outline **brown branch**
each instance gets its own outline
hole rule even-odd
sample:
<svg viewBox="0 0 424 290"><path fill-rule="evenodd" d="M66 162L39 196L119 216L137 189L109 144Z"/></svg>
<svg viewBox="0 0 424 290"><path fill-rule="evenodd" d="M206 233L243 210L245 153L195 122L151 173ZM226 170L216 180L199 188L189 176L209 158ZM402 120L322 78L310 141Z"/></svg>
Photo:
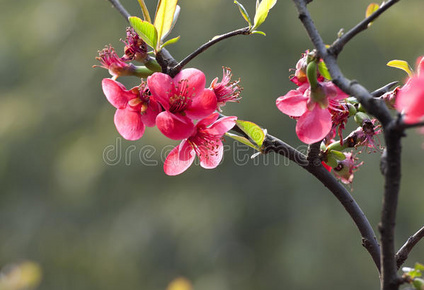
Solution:
<svg viewBox="0 0 424 290"><path fill-rule="evenodd" d="M378 243L374 232L367 218L355 200L343 185L337 181L335 177L323 167L317 153L317 148L316 144L311 145L309 151L308 156L306 156L284 142L271 135L267 134L263 144L264 153L274 152L283 156L289 159L308 171L318 179L324 186L328 188L331 192L339 201L349 214L357 227L362 237L362 245L364 246L371 256L378 269L380 269L380 247Z"/></svg>
<svg viewBox="0 0 424 290"><path fill-rule="evenodd" d="M303 24L320 57L324 59L334 83L346 93L350 95L355 96L364 107L367 112L375 116L383 126L385 139L387 147L387 166L385 172L385 182L381 221L379 227L381 235L381 285L384 290L398 289L401 281L397 275L397 270L394 249L394 231L401 173L400 168L401 162L400 158L401 148L400 140L403 135L403 130L396 125L397 121L392 118L390 113L383 101L375 98L362 86L355 81L349 80L343 76L337 63L337 55L338 51L327 50L326 46L314 24L304 1L300 0L293 0L299 13L299 18ZM358 33L354 34L348 37L352 37ZM390 1L393 5L395 1Z"/></svg>
<svg viewBox="0 0 424 290"><path fill-rule="evenodd" d="M238 29L237 30L226 33L218 36L209 41L198 48L170 70L170 76L172 77L176 75L181 69L197 56L201 53L205 51L212 46L217 43L223 40L234 36L241 35L250 35L251 31L249 27Z"/></svg>
<svg viewBox="0 0 424 290"><path fill-rule="evenodd" d="M409 254L418 242L423 238L424 238L424 227L423 227L417 231L414 235L410 236L404 245L400 248L396 254L397 266L398 270L406 260L407 259Z"/></svg>

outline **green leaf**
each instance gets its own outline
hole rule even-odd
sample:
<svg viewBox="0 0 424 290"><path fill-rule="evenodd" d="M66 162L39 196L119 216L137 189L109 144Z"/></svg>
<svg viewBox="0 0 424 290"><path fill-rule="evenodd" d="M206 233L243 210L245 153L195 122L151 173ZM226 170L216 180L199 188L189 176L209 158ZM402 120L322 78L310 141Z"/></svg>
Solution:
<svg viewBox="0 0 424 290"><path fill-rule="evenodd" d="M148 10L146 5L145 4L144 0L138 0L140 7L141 8L144 20L145 21L149 22L150 24L151 22L151 18Z"/></svg>
<svg viewBox="0 0 424 290"><path fill-rule="evenodd" d="M259 34L265 36L267 35L264 33L264 32L256 30L255 30L250 33L255 34Z"/></svg>
<svg viewBox="0 0 424 290"><path fill-rule="evenodd" d="M424 265L420 263L416 263L414 267L414 269L420 271L424 271Z"/></svg>
<svg viewBox="0 0 424 290"><path fill-rule="evenodd" d="M132 16L128 18L129 21L131 25L137 33L146 43L148 45L154 49L156 50L157 43L158 39L158 35L155 27L150 23L146 21L144 21L137 17Z"/></svg>
<svg viewBox="0 0 424 290"><path fill-rule="evenodd" d="M387 63L387 66L397 68L403 70L411 77L413 73L412 70L407 62L402 60L392 60Z"/></svg>
<svg viewBox="0 0 424 290"><path fill-rule="evenodd" d="M251 143L247 138L231 133L226 132L225 135L234 139L239 142L244 144L258 151L260 151L258 147Z"/></svg>
<svg viewBox="0 0 424 290"><path fill-rule="evenodd" d="M239 2L235 0L234 3L238 6L239 10L243 17L247 22L249 24L249 28L253 26L252 25L251 20L246 10L243 5L239 3Z"/></svg>
<svg viewBox="0 0 424 290"><path fill-rule="evenodd" d="M366 10L366 18L368 18L370 16L376 11L380 8L379 4L375 3L370 3L372 4L369 4ZM368 25L369 28L371 26L373 22L370 22Z"/></svg>
<svg viewBox="0 0 424 290"><path fill-rule="evenodd" d="M263 129L254 123L249 121L237 120L236 122L238 127L254 142L256 143L259 148L261 148L264 140L265 138L265 134Z"/></svg>
<svg viewBox="0 0 424 290"><path fill-rule="evenodd" d="M154 26L156 29L158 33L158 38L159 42L161 41L163 36L168 34L170 31L174 22L174 16L176 9L178 1L179 0L160 0L157 8L154 22Z"/></svg>
<svg viewBox="0 0 424 290"><path fill-rule="evenodd" d="M262 0L257 7L254 19L254 24L252 30L254 30L256 29L264 22L268 15L270 9L276 4L277 0Z"/></svg>
<svg viewBox="0 0 424 290"><path fill-rule="evenodd" d="M367 18L373 14L374 12L378 10L380 6L378 6L380 5L376 3L373 3L369 4L366 10L366 18Z"/></svg>
<svg viewBox="0 0 424 290"><path fill-rule="evenodd" d="M180 36L170 39L163 44L162 44L161 48L162 48L171 44L173 44L177 42L180 38Z"/></svg>
<svg viewBox="0 0 424 290"><path fill-rule="evenodd" d="M332 80L331 76L326 65L324 61L320 61L318 64L318 69L320 73L324 78L328 80Z"/></svg>

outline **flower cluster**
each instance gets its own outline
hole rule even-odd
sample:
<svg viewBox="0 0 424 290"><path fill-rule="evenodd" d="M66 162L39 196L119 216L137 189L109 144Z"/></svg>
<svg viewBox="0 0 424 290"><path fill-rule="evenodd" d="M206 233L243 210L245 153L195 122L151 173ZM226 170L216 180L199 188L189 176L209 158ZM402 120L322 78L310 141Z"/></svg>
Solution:
<svg viewBox="0 0 424 290"><path fill-rule="evenodd" d="M294 75L289 79L299 87L276 99L276 106L281 112L296 120L296 134L301 141L307 144L321 142L321 157L323 165L330 171L334 170L334 174L344 183L349 184L353 182L353 174L362 163L356 162L357 158L354 151L341 152L346 149L356 149L362 146L374 152L380 151L381 147L377 136L381 131L378 124L363 111L356 99L351 98L332 83L325 65L322 60L317 58L314 52L306 51L297 63ZM354 118L359 127L343 139L343 132L350 117ZM339 141L334 140L338 135Z"/></svg>
<svg viewBox="0 0 424 290"><path fill-rule="evenodd" d="M214 79L209 87L206 87L206 78L203 72L194 68L183 69L173 78L166 74L159 72L152 72L146 81L142 80L139 86L128 89L115 79L124 75L134 75L134 65L129 62L133 60L142 61L146 56L146 47L144 43L132 29L128 29L123 58L118 56L114 49L110 46L100 52L99 60L104 68L113 76L102 80L102 89L107 99L116 109L114 120L115 126L122 137L128 140L139 140L143 135L146 127L152 127L156 126L163 135L173 140L182 140L180 145L174 148L167 157L164 164L164 172L169 175L176 175L182 173L190 166L197 155L203 168L211 169L217 167L222 159L223 151L222 139L224 134L236 124L236 117L224 117L219 119L219 111L228 102L237 102L240 98L240 90L239 81L231 81L232 74L230 69L224 68L222 81L218 83L218 78Z"/></svg>
<svg viewBox="0 0 424 290"><path fill-rule="evenodd" d="M290 79L299 87L297 89L289 91L286 95L279 97L276 101L277 108L285 114L297 120L296 129L296 134L301 141L307 144L311 144L320 141L326 137L334 127L332 119L339 119L339 124L346 122L340 118L340 114L336 115L341 104L341 101L349 97L330 81L325 79L315 71L315 76L311 76L307 74L307 67L316 61L311 59L308 65L308 59L309 54L305 53L303 57L297 62L295 76Z"/></svg>

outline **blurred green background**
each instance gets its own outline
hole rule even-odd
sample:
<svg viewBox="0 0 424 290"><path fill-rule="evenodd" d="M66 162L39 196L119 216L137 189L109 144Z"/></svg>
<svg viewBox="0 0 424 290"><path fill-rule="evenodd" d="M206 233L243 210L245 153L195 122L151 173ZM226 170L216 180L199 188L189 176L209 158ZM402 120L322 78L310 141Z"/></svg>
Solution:
<svg viewBox="0 0 424 290"><path fill-rule="evenodd" d="M93 67L98 50L110 43L121 53L124 45L118 40L125 37L126 22L107 1L63 0L13 1L1 0L0 19L0 266L27 260L37 262L44 272L40 290L129 289L164 290L169 282L179 276L187 277L197 290L316 289L379 289L378 275L368 254L362 247L358 231L335 198L305 171L277 156L271 155L248 159L254 152L230 141L222 165L210 172L195 165L179 177L167 177L162 170L163 159L176 142L170 142L155 129L149 128L140 141L130 142L120 138L113 124L114 109L103 96L100 83L109 74L105 70ZM217 76L222 78L222 66L229 66L244 88L241 104L227 104L223 113L256 122L295 147L305 149L294 133L295 122L277 110L274 99L295 87L287 78L302 53L311 46L291 1L279 1L261 28L268 36L239 36L214 46L189 65L205 71L208 83ZM340 64L345 75L372 90L394 80L404 80L405 73L385 66L390 59L404 59L414 65L416 57L424 54L423 0L402 1L391 9L368 30L354 39L340 55ZM168 49L178 61L215 35L246 26L232 0L180 0L181 14L172 36L181 35L180 41ZM424 193L422 187L424 137L411 130L404 141L402 189L396 230L398 247L423 224ZM341 28L347 30L363 19L369 1L319 0L308 6L326 42L331 43ZM379 172L379 155L363 153L359 156L366 162L355 175L353 194L377 232L383 181ZM407 263L424 262L424 243L414 249ZM136 0L121 0L132 15L141 15ZM252 15L255 1L241 1ZM137 79L121 80L128 85L137 84ZM152 14L157 3L147 0Z"/></svg>

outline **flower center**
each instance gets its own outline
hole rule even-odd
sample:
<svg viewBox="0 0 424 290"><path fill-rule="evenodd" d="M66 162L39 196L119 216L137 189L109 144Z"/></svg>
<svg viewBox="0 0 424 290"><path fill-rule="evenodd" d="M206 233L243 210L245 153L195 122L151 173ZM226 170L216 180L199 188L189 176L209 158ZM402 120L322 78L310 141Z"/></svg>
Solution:
<svg viewBox="0 0 424 290"><path fill-rule="evenodd" d="M204 158L208 159L213 156L218 156L219 152L219 146L218 141L221 139L218 137L213 135L207 134L199 130L195 136L189 139L189 141L192 145L198 157L203 159Z"/></svg>
<svg viewBox="0 0 424 290"><path fill-rule="evenodd" d="M183 112L188 107L191 102L191 98L189 90L188 81L186 80L181 80L175 87L175 91L176 93L174 95L170 97L169 102L170 106L170 110L172 113Z"/></svg>

